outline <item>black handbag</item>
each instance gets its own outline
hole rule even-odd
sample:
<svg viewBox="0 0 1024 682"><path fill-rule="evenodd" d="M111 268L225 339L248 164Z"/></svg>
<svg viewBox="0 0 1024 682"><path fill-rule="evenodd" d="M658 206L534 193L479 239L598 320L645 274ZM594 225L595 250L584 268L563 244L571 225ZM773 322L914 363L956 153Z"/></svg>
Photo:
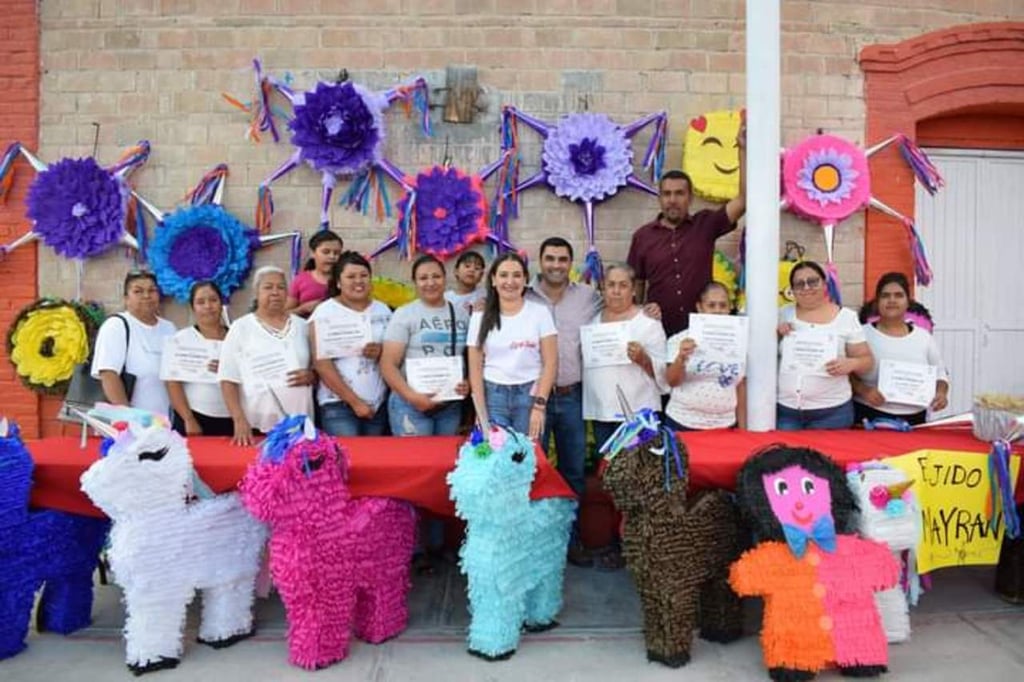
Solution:
<svg viewBox="0 0 1024 682"><path fill-rule="evenodd" d="M87 412L94 407L97 402L107 402L100 380L91 376L92 353L88 359L75 367L73 374L60 411L57 416L59 420L81 423L82 419L77 415L75 411ZM130 402L137 377L122 367L120 374L128 401ZM127 361L130 339L130 327L126 318L121 315L116 315L124 324L126 333L125 356L125 366Z"/></svg>

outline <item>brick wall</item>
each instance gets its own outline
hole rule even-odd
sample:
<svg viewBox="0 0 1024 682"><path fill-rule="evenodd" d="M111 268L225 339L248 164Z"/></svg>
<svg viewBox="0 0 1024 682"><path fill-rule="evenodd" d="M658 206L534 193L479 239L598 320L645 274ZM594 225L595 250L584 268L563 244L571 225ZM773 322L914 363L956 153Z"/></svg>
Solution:
<svg viewBox="0 0 1024 682"><path fill-rule="evenodd" d="M288 145L252 144L243 139L246 120L219 97L223 91L248 100L252 86L251 58L258 55L273 74L290 74L301 89L346 67L356 81L382 89L415 74L424 74L435 88L443 85L445 65L477 65L484 109L472 125L442 124L435 110L435 138L426 141L396 109L389 116L388 156L406 171L441 161L446 145L457 165L476 169L497 158L499 108L506 102L547 120L582 109L607 113L622 123L662 108L671 116L669 164L678 166L685 122L701 112L744 105L744 3L735 0L319 0L68 0L40 3L42 58L40 152L44 159L92 154L96 122L100 124L98 158L110 164L124 147L146 137L154 145L150 163L135 175L139 190L159 206L169 210L204 172L222 160L232 167L224 205L249 221L258 183L291 154ZM895 6L886 0L783 0L783 142L792 143L819 128L865 143L864 81L856 58L865 45L893 42L954 24L1024 18L1020 0L904 0ZM541 238L557 233L583 247L581 210L537 188L522 196L522 218L512 226L513 240L533 253ZM596 209L598 243L607 260L624 257L632 230L657 211L653 198L625 190ZM275 231L298 229L310 234L318 224L319 177L303 168L275 185ZM837 230L836 255L848 304L860 302L864 259L864 220L857 216ZM119 304L119 281L132 262L119 250L86 264L83 294L115 306ZM334 207L331 222L353 249L369 250L392 229L359 214ZM74 294L74 268L40 249L40 289L43 293ZM782 237L806 244L810 257L824 257L820 229L784 216ZM406 267L392 253L377 260L377 271L399 277ZM287 247L278 245L258 255L258 262L287 263ZM539 140L526 130L528 172L535 168ZM179 324L186 320L186 311L169 303L164 313ZM239 313L249 299L245 290L234 297L233 310ZM736 238L719 242L728 255L736 254ZM635 146L640 155L647 138L640 136Z"/></svg>
<svg viewBox="0 0 1024 682"><path fill-rule="evenodd" d="M20 141L32 150L37 145L39 126L39 29L35 0L10 0L3 5L4 21L0 31L0 88L5 102L0 114L0 154L11 142ZM4 340L13 319L22 307L32 302L37 296L37 267L36 246L28 245L0 259L0 329ZM25 436L36 436L39 429L39 398L23 387L9 362L4 344L0 345L0 414L18 422ZM6 243L23 234L27 229L23 208L23 200L32 176L29 165L19 160L16 167L17 175L5 206L0 206L0 243Z"/></svg>

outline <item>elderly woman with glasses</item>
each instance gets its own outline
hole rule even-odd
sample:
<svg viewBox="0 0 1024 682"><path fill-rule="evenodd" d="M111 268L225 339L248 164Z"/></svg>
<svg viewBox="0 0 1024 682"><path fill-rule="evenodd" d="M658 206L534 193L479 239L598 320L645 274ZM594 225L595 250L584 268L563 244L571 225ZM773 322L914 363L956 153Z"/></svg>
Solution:
<svg viewBox="0 0 1024 682"><path fill-rule="evenodd" d="M780 338L780 353L777 414L778 430L837 429L852 427L854 418L850 374L864 375L873 369L874 360L856 313L829 300L826 291L826 276L821 266L811 261L802 261L790 272L789 281L796 304L781 308L778 331Z"/></svg>

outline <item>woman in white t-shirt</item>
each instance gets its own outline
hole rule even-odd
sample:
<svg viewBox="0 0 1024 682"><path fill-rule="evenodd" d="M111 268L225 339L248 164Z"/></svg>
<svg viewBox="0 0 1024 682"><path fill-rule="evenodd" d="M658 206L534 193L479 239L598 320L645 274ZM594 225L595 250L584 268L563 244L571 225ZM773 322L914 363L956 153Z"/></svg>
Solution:
<svg viewBox="0 0 1024 682"><path fill-rule="evenodd" d="M189 301L195 324L178 331L170 342L178 346L207 350L210 358L206 369L209 381L183 381L174 379L173 354L166 345L162 360L161 377L165 382L172 407L172 428L182 435L232 436L234 432L233 422L217 380L219 365L219 350L227 332L227 327L224 322L222 293L215 282L207 280L194 283L191 287Z"/></svg>
<svg viewBox="0 0 1024 682"><path fill-rule="evenodd" d="M479 419L505 427L509 427L536 440L543 434L547 399L554 383L557 367L557 333L551 314L545 306L525 300L524 295L527 279L527 269L524 260L515 252L507 252L495 259L488 272L486 301L483 312L473 312L467 338L470 384Z"/></svg>
<svg viewBox="0 0 1024 682"><path fill-rule="evenodd" d="M284 417L296 414L313 415L312 387L317 375L310 369L309 338L306 320L286 312L287 282L284 271L274 266L264 266L256 271L254 278L256 299L253 311L233 322L222 344L218 372L218 379L225 402L233 421L233 442L239 445L251 445L254 432L267 433Z"/></svg>
<svg viewBox="0 0 1024 682"><path fill-rule="evenodd" d="M407 382L410 364L428 360L452 358L451 362L461 364L464 354L469 315L465 308L445 300L445 269L443 263L434 255L422 255L412 264L412 279L419 298L395 310L386 331L380 363L381 373L391 390L388 402L388 413L392 434L396 436L439 435L455 435L460 424L463 404L461 399L437 400L436 394L417 391ZM469 385L460 371L452 391L454 395L463 397L469 394Z"/></svg>
<svg viewBox="0 0 1024 682"><path fill-rule="evenodd" d="M387 305L372 299L371 265L364 257L353 251L344 252L334 267L329 285L329 297L316 308L310 318L312 350L320 383L317 392L317 400L322 428L333 436L379 436L384 434L387 426L387 413L384 407L387 396L387 388L380 371L379 363L384 335L392 314ZM369 336L355 353L337 357L320 356L317 347L317 332L336 322L362 326Z"/></svg>
<svg viewBox="0 0 1024 682"><path fill-rule="evenodd" d="M875 290L875 299L864 307L878 315L878 321L862 325L866 338L878 365L860 377L852 377L856 416L858 420L892 417L903 419L913 425L925 423L928 410L939 412L947 406L949 385L948 375L934 339L930 333L906 319L911 299L909 281L901 272L889 272L880 277ZM880 363L886 360L936 367L935 394L928 407L890 402L878 389Z"/></svg>
<svg viewBox="0 0 1024 682"><path fill-rule="evenodd" d="M699 348L687 328L668 339L667 357L672 359L666 369L666 381L672 388L669 400L665 408L666 424L675 431L720 429L735 426L746 429L745 393L745 362L712 357ZM701 314L728 315L732 313L727 287L716 281L711 281L702 290L696 305L697 312Z"/></svg>
<svg viewBox="0 0 1024 682"><path fill-rule="evenodd" d="M819 264L811 261L802 261L790 271L789 281L796 305L782 307L778 329L781 356L778 379L777 430L839 429L852 427L854 415L849 376L855 373L862 376L872 369L874 361L856 313L829 301L826 296L826 274ZM810 360L816 356L832 358L816 365Z"/></svg>
<svg viewBox="0 0 1024 682"><path fill-rule="evenodd" d="M665 354L666 337L661 323L648 316L634 303L635 289L635 276L632 267L622 264L611 264L606 266L602 292L603 296L603 308L589 324L625 323L628 337L626 352L631 365L584 366L582 409L584 419L591 420L596 443L599 448L623 422L623 406L619 399L620 390L630 410L637 411L646 408L656 412L661 410L661 395L667 387L665 383Z"/></svg>
<svg viewBox="0 0 1024 682"><path fill-rule="evenodd" d="M170 403L166 389L160 378L161 355L166 339L175 333L174 324L158 316L160 297L154 273L134 271L127 274L123 285L125 312L111 316L101 326L97 335L91 368L92 376L100 380L107 402L117 405L128 405L167 417L170 411ZM122 371L135 376L134 386L129 395L121 375Z"/></svg>

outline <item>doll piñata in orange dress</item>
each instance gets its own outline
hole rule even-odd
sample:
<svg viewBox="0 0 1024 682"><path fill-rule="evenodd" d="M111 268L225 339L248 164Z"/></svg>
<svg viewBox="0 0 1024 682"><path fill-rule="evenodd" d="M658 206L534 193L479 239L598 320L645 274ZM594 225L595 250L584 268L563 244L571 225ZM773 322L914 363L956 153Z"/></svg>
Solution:
<svg viewBox="0 0 1024 682"><path fill-rule="evenodd" d="M776 445L754 454L738 473L737 492L740 505L756 533L758 544L731 566L730 584L740 596L762 596L765 602L761 641L770 678L779 682L811 680L821 669L835 664L844 676L873 677L887 671L887 640L872 594L897 584L900 569L886 545L860 538L853 533L856 504L840 467L816 450Z"/></svg>

